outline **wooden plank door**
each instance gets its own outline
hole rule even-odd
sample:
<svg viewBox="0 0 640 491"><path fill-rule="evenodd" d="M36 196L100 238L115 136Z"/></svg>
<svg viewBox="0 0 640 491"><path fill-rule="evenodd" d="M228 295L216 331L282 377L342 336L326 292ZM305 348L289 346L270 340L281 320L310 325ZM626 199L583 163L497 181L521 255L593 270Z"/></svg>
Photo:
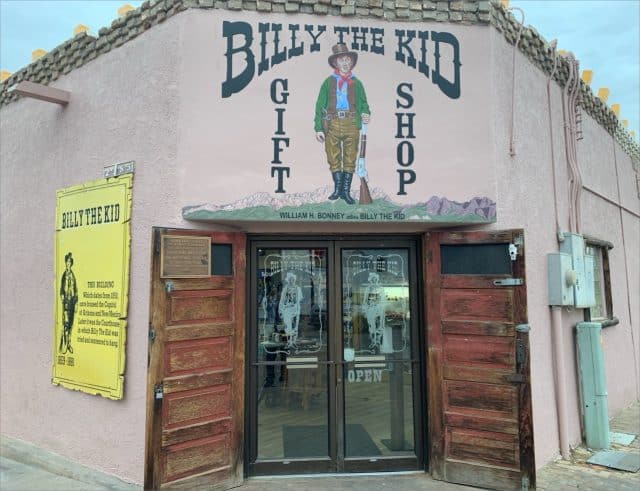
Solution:
<svg viewBox="0 0 640 491"><path fill-rule="evenodd" d="M244 347L246 236L241 233L227 233L175 230L156 230L153 262L149 351L145 488L195 489L202 487L209 489L226 489L239 485L243 478ZM161 278L159 245L162 235L195 236L210 237L213 254L211 260L214 274L198 278ZM221 265L222 275L216 270L217 260Z"/></svg>
<svg viewBox="0 0 640 491"><path fill-rule="evenodd" d="M529 356L523 231L502 232L428 233L426 241L426 303L428 324L427 347L428 412L431 442L430 465L433 478L457 483L502 490L535 489L535 471L529 375ZM510 244L517 245L517 255L513 261L508 254Z"/></svg>

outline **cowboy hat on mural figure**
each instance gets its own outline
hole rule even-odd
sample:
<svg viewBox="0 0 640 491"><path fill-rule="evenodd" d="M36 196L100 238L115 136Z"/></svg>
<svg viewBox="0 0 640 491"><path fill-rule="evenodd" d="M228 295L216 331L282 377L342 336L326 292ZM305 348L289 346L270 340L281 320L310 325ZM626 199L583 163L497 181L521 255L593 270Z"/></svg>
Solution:
<svg viewBox="0 0 640 491"><path fill-rule="evenodd" d="M334 200L341 198L348 204L354 204L355 200L350 195L351 185L358 155L358 145L362 124L368 124L370 120L370 112L363 83L351 72L358 60L358 54L349 50L345 44L336 44L332 49L332 54L327 61L334 71L321 85L315 108L314 128L317 140L325 145L325 149L334 185L333 193L327 199Z"/></svg>

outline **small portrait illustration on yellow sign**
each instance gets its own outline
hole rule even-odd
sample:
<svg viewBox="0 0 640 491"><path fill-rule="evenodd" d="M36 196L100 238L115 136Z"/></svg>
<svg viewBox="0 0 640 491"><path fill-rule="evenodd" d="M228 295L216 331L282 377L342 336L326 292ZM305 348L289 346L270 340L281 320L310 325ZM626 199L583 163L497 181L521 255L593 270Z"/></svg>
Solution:
<svg viewBox="0 0 640 491"><path fill-rule="evenodd" d="M102 179L57 191L55 249L55 286L52 384L113 399L122 399L125 362L130 250L130 222L132 187L132 173L114 178Z"/></svg>

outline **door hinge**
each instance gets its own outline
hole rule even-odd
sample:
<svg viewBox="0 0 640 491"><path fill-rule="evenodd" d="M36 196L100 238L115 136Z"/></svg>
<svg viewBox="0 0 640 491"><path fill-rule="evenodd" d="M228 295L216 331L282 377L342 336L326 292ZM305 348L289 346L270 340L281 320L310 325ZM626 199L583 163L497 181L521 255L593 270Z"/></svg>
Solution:
<svg viewBox="0 0 640 491"><path fill-rule="evenodd" d="M524 280L520 278L506 278L504 279L498 279L493 281L493 285L496 286L519 286L524 284Z"/></svg>
<svg viewBox="0 0 640 491"><path fill-rule="evenodd" d="M165 289L166 293L170 293L173 291L174 287L174 282L172 281L166 281L165 284Z"/></svg>
<svg viewBox="0 0 640 491"><path fill-rule="evenodd" d="M152 343L155 341L156 337L156 333L155 329L151 326L149 326L148 337L149 341Z"/></svg>
<svg viewBox="0 0 640 491"><path fill-rule="evenodd" d="M163 383L159 383L154 385L154 400L157 402L163 400L164 394Z"/></svg>
<svg viewBox="0 0 640 491"><path fill-rule="evenodd" d="M525 383L526 379L524 375L519 373L512 373L514 374L509 374L504 376L504 380L507 382L512 383Z"/></svg>
<svg viewBox="0 0 640 491"><path fill-rule="evenodd" d="M520 365L525 362L526 350L525 344L523 340L518 339L517 341L516 339L516 362L519 366Z"/></svg>
<svg viewBox="0 0 640 491"><path fill-rule="evenodd" d="M154 251L155 255L160 253L161 245L161 232L160 230L156 230L154 236Z"/></svg>

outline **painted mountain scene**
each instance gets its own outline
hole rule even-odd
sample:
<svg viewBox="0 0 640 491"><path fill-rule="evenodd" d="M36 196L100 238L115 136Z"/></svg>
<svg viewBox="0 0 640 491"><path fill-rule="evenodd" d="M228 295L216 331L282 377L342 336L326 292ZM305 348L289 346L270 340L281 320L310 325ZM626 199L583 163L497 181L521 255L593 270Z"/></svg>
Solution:
<svg viewBox="0 0 640 491"><path fill-rule="evenodd" d="M444 197L433 196L426 201L413 204L396 204L380 188L375 188L370 191L370 200L358 199L357 193L352 194L355 204L348 204L344 200L328 201L327 196L332 192L328 186L311 192L293 193L277 196L264 192L254 194L226 205L204 204L184 207L182 213L184 219L195 221L284 221L319 222L333 221L340 222L396 222L400 221L454 223L492 223L496 221L496 206L494 201L485 197L475 197L465 202L452 201Z"/></svg>

